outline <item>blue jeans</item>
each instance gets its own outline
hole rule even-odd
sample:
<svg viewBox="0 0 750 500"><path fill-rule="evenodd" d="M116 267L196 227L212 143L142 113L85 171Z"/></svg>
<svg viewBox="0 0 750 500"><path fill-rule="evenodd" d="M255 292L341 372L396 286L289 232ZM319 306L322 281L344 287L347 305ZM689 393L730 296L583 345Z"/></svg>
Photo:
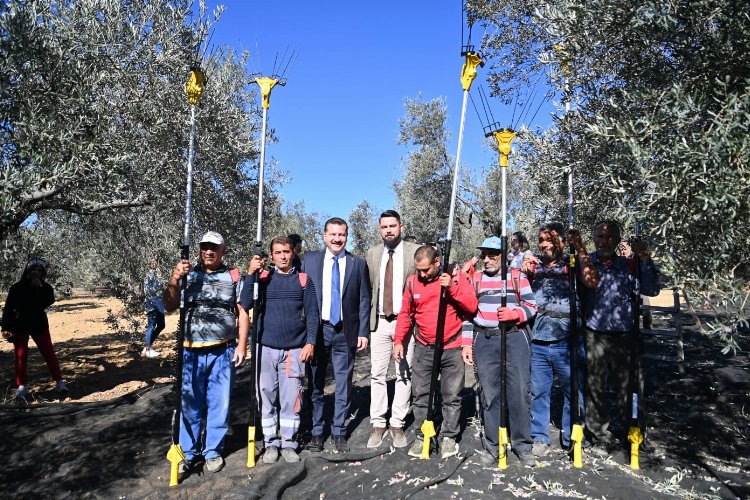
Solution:
<svg viewBox="0 0 750 500"><path fill-rule="evenodd" d="M146 313L148 322L147 324L145 345L149 347L153 345L159 335L165 329L165 314L156 310L151 310Z"/></svg>
<svg viewBox="0 0 750 500"><path fill-rule="evenodd" d="M192 460L201 454L207 459L221 456L223 450L225 436L229 427L229 408L231 391L235 377L235 365L231 362L236 347L234 343L204 348L184 348L183 355L182 407L181 413L180 444L187 460ZM201 442L201 424L204 416L206 420L204 443Z"/></svg>
<svg viewBox="0 0 750 500"><path fill-rule="evenodd" d="M531 351L531 433L533 441L550 444L551 440L549 431L550 415L550 402L554 376L557 375L564 394L564 401L561 426L561 444L566 448L570 446L571 417L570 412L571 377L570 356L570 345L567 338L561 340L549 342L543 341L533 341ZM578 373L579 403L582 418L584 414L584 402L583 391L584 387L585 353L583 341L579 336L578 353Z"/></svg>

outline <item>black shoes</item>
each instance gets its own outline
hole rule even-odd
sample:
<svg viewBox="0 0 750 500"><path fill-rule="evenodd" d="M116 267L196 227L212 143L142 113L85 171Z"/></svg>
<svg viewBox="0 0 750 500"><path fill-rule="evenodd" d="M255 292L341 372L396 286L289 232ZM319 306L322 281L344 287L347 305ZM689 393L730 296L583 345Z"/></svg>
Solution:
<svg viewBox="0 0 750 500"><path fill-rule="evenodd" d="M310 452L315 453L319 453L323 451L323 445L324 443L323 436L317 436L313 435L309 443L307 448Z"/></svg>
<svg viewBox="0 0 750 500"><path fill-rule="evenodd" d="M349 446L347 442L346 437L342 435L333 435L332 440L334 447L335 452L339 453L348 452L349 450Z"/></svg>

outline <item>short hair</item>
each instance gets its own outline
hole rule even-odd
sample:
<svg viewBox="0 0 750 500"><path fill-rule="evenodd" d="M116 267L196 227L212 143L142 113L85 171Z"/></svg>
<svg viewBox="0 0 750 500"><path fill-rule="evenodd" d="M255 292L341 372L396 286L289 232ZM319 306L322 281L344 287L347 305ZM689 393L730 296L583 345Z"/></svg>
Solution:
<svg viewBox="0 0 750 500"><path fill-rule="evenodd" d="M619 222L614 220L605 220L595 223L592 233L592 237L601 227L606 226L610 228L614 228L615 230L618 241L622 238L622 230L621 226Z"/></svg>
<svg viewBox="0 0 750 500"><path fill-rule="evenodd" d="M551 232L553 231L557 233L561 240L565 241L565 232L564 225L558 222L550 222L544 224L540 227L538 231L539 233L544 232Z"/></svg>
<svg viewBox="0 0 750 500"><path fill-rule="evenodd" d="M402 238L402 240L406 242L417 243L417 238L414 236L410 235Z"/></svg>
<svg viewBox="0 0 750 500"><path fill-rule="evenodd" d="M517 231L519 232L515 232L511 235L516 238L521 246L521 251L525 251L530 249L529 241L526 237L523 232Z"/></svg>
<svg viewBox="0 0 750 500"><path fill-rule="evenodd" d="M400 214L396 211L391 209L387 210L386 210L380 214L379 221L383 219L384 218L396 218L399 224L401 224L401 218Z"/></svg>
<svg viewBox="0 0 750 500"><path fill-rule="evenodd" d="M302 243L302 238L299 234L293 233L287 236L287 237L290 241L293 248Z"/></svg>
<svg viewBox="0 0 750 500"><path fill-rule="evenodd" d="M330 217L324 224L324 233L327 232L327 229L330 224L337 225L343 225L346 230L347 235L348 233L348 226L347 222L343 219L338 217Z"/></svg>
<svg viewBox="0 0 750 500"><path fill-rule="evenodd" d="M290 249L292 249L293 251L294 246L290 237L278 236L273 239L270 244L269 249L272 254L273 250L273 246L278 244L283 245L289 245Z"/></svg>
<svg viewBox="0 0 750 500"><path fill-rule="evenodd" d="M428 259L433 263L439 256L439 252L435 247L428 245L423 245L417 249L414 255L415 262L419 262L423 260Z"/></svg>

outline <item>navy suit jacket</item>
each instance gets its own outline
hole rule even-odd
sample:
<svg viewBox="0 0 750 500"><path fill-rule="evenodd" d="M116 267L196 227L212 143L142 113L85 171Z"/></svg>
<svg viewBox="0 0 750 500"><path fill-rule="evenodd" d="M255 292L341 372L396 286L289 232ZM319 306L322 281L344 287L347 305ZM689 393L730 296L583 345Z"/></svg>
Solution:
<svg viewBox="0 0 750 500"><path fill-rule="evenodd" d="M370 290L369 272L365 260L346 251L346 268L343 287L343 293L341 298L342 312L343 332L346 336L349 347L355 347L357 343L357 337L369 338L369 311L371 299ZM301 270L306 273L314 285L319 310L322 315L322 291L323 263L325 255L325 250L305 252Z"/></svg>

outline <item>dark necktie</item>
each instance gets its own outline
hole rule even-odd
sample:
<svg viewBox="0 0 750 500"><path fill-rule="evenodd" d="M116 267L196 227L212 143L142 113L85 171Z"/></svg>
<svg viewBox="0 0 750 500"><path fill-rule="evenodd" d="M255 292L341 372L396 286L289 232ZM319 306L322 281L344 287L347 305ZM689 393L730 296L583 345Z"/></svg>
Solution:
<svg viewBox="0 0 750 500"><path fill-rule="evenodd" d="M331 306L329 320L333 325L337 325L340 320L341 305L340 296L340 273L338 261L340 256L333 256L334 261L332 269L331 292Z"/></svg>
<svg viewBox="0 0 750 500"><path fill-rule="evenodd" d="M392 316L394 311L393 306L393 256L394 250L390 249L388 251L389 255L385 270L383 294L383 312L385 316Z"/></svg>

